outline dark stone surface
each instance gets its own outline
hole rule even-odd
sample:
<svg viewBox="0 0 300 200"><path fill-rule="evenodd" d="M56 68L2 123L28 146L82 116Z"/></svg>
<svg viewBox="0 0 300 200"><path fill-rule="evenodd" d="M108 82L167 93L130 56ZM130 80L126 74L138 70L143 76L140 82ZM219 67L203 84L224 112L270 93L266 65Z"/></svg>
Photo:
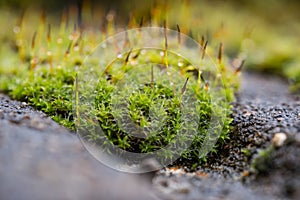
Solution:
<svg viewBox="0 0 300 200"><path fill-rule="evenodd" d="M30 107L21 102L13 101L2 95L0 97L0 199L12 200L57 199L120 199L136 200L145 199L155 199L149 182L136 175L121 173L102 165L87 152L76 135L61 127L40 112L36 112Z"/></svg>
<svg viewBox="0 0 300 200"><path fill-rule="evenodd" d="M242 74L241 85L241 89L237 100L238 102L247 104L249 101L253 103L258 104L270 103L274 105L280 103L287 103L295 100L295 96L290 94L289 89L288 81L284 80L283 78L277 77L271 74L262 74L249 72Z"/></svg>

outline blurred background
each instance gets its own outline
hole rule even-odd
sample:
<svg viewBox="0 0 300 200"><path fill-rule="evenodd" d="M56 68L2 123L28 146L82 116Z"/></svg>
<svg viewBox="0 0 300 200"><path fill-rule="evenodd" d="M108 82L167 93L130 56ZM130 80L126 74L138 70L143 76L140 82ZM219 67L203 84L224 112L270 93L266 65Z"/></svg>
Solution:
<svg viewBox="0 0 300 200"><path fill-rule="evenodd" d="M0 25L7 28L1 32L2 37L5 31L11 32L16 24L20 23L20 17L26 24L32 38L33 31L39 24L39 19L42 14L48 23L58 27L66 15L66 25L73 29L74 25L85 30L92 30L110 35L125 29L143 26L162 26L165 20L168 28L177 30L177 23L182 32L200 42L202 37L207 40L212 49L217 49L219 44L223 42L225 55L230 59L245 59L245 69L253 70L275 74L285 77L295 86L292 90L297 91L300 86L296 86L300 79L300 60L299 56L300 50L300 3L296 0L285 1L275 0L254 0L250 1L244 0L237 1L231 0L165 0L161 1L155 0L142 1L134 0L112 0L108 1L84 0L49 1L35 0L4 0L0 1L1 16ZM5 36L6 40L11 36Z"/></svg>

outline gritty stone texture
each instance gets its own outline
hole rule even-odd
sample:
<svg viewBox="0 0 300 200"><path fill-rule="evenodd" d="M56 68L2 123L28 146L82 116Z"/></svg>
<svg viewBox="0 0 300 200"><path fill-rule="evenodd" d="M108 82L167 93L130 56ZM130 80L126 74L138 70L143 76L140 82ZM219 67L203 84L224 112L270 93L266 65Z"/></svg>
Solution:
<svg viewBox="0 0 300 200"><path fill-rule="evenodd" d="M293 199L297 200L300 199L300 142L295 140L294 136L290 136L287 140L284 145L274 151L270 154L268 159L264 163L267 168L268 169L261 172L256 176L254 181L251 183L253 187L256 191L260 191L265 193L270 194L280 199Z"/></svg>
<svg viewBox="0 0 300 200"><path fill-rule="evenodd" d="M155 188L160 192L161 199L170 199L183 200L187 199L192 200L205 200L226 199L239 200L242 196L243 199L252 200L262 199L267 200L271 200L272 196L265 195L261 192L255 192L249 188L245 187L241 182L233 180L224 179L224 177L218 177L211 174L199 173L179 173L174 172L172 173L168 173L164 172L162 176L157 176L154 180L155 184Z"/></svg>
<svg viewBox="0 0 300 200"><path fill-rule="evenodd" d="M189 167L179 167L180 173L172 168L168 168L161 171L159 178L154 179L156 189L164 199L172 195L172 199L284 199L300 199L300 156L299 151L300 125L299 117L300 109L300 104L295 97L289 94L288 85L279 78L257 74L245 73L243 78L241 91L237 97L237 101L233 103L232 116L233 120L232 124L234 128L230 134L230 140L223 145L219 146L219 154L209 154L207 165L199 166L195 172L191 171ZM257 157L259 152L271 146L275 133L285 133L287 138L283 145L276 148L270 154L266 160L262 159L267 170L259 173L252 169L252 160Z"/></svg>

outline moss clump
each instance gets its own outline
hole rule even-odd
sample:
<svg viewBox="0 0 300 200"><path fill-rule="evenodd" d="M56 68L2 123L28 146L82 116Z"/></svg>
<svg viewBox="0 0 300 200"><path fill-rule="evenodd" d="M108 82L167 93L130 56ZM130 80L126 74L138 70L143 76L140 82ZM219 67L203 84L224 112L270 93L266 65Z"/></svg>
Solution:
<svg viewBox="0 0 300 200"><path fill-rule="evenodd" d="M122 87L105 78L100 79L96 88L95 103L95 109L87 111L83 108L80 113L84 115L81 119L80 133L86 133L81 136L91 142L105 148L111 144L115 145L124 150L137 153L150 153L163 148L168 145L174 145L172 152L165 152L159 155L164 160L173 158L179 152L183 161L192 160L195 162L203 161L206 158L201 156L201 147L206 136L209 134L210 128L217 132L220 131L219 140L223 143L228 137L229 125L231 120L228 116L230 109L230 104L226 101L221 105L213 105L217 102L212 101L211 96L209 91L203 87L198 91L196 96L191 94L195 94L197 89L197 80L191 77L186 83L190 86L182 93L185 83L182 79L176 80L175 76L173 80L175 91L172 87L168 87L162 83L168 74L164 76L158 77L155 82L148 82L140 84L127 84L121 81ZM215 114L223 121L217 124L212 123ZM130 78L135 75L137 71L130 72L130 69L127 73L128 79L134 81ZM102 134L96 129L92 128L99 125L104 134ZM110 141L107 145L107 137ZM94 122L92 127L90 121ZM145 66L142 71L146 71ZM87 116L97 116L95 118ZM156 70L160 72L161 68Z"/></svg>
<svg viewBox="0 0 300 200"><path fill-rule="evenodd" d="M270 145L269 147L260 151L258 155L254 158L251 164L251 171L258 174L267 174L270 168L272 168L273 158L274 160L273 153L275 149L273 145Z"/></svg>
<svg viewBox="0 0 300 200"><path fill-rule="evenodd" d="M201 66L195 66L165 49L163 57L158 51L151 51L143 54L137 50L133 50L121 59L117 59L114 64L103 71L103 69L96 70L97 82L92 88L93 108L87 111L84 105L79 105L79 111L84 111L94 117L90 118L80 119L83 132L83 138L98 145L103 146L111 144L116 145L121 149L132 152L143 153L153 152L169 144L173 145L170 151L160 155L163 159L170 159L179 152L182 159L197 162L205 160L201 155L201 147L210 131L218 138L210 138L224 142L228 137L229 125L232 119L229 117L230 103L238 86L237 74L234 70L227 67L227 57L222 54L222 49L217 51L219 56L206 59L214 61L208 62L204 58ZM39 31L31 36L25 26L19 26L15 36L17 48L13 51L8 47L16 62L8 68L0 67L4 75L0 82L1 89L9 94L15 99L25 101L50 116L59 123L75 131L75 121L80 117L73 114L76 73L79 69L92 65L94 70L99 62L93 58L86 61L84 59L101 40L107 36L103 33L97 34L87 29L66 28L64 20L60 27L45 28L45 23L43 19L37 26ZM186 46L186 51L198 59L209 57L203 53L199 57L199 52L195 52ZM105 135L106 140L94 129L90 129L94 124L100 127ZM84 93L88 88L81 87L80 103L84 98L92 98ZM147 65L143 68L139 68L133 63L157 63L153 66ZM141 74L146 74L150 76L138 85ZM208 46L204 51L208 54L214 50ZM211 63L215 63L217 70L213 71ZM135 84L126 84L123 80L131 81ZM146 137L137 137L134 133L139 134ZM169 46L179 46L172 44L169 40ZM151 77L151 70L155 71ZM131 130L132 126L138 128ZM211 92L216 89L216 93Z"/></svg>
<svg viewBox="0 0 300 200"><path fill-rule="evenodd" d="M75 79L75 75L73 71L62 69L54 69L54 71L50 73L47 69L43 68L39 68L34 71L30 72L31 71L24 72L20 77L16 76L10 80L9 89L9 94L15 99L27 102L33 106L37 109L42 111L53 119L58 122L62 125L74 130L74 126L72 110L73 105L72 101L73 91L73 84Z"/></svg>

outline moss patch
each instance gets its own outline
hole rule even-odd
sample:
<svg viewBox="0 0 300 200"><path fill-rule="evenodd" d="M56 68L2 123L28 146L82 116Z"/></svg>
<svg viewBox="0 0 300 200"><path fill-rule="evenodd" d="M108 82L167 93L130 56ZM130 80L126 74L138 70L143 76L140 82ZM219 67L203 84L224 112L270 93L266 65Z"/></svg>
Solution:
<svg viewBox="0 0 300 200"><path fill-rule="evenodd" d="M170 52L166 58L154 53L138 55L139 51L134 51L130 56L131 62L135 59L142 60L145 64L149 60L158 64L151 67L158 73L171 68L181 75L173 77L173 86L166 86L164 76L156 76L153 81L145 82L137 87L124 85L122 92L116 96L116 88L124 76L129 76L133 81L140 72L136 71L132 73L133 65L127 64L128 60L126 56L113 66L102 76L100 72L96 72L99 78L94 90L95 104L91 111L103 131L111 143L127 151L142 153L152 152L170 143L175 142L174 138L179 135L179 143L173 143L187 149L180 155L182 159L197 162L203 161L206 157L201 157L200 152L203 142L209 131L209 126L213 126L213 130L220 133L218 141L222 143L227 139L231 120L229 116L230 104L234 97L234 93L238 87L238 72L228 66L228 58L223 53L222 44L216 48L209 46L205 49L207 55L187 49L199 59L215 54L212 58L218 72L211 70L213 66L205 66L206 62L201 66L191 66L189 62L184 62ZM11 40L5 38L8 42L2 47L1 52L6 52L9 58L5 58L8 64L3 62L0 69L2 73L0 82L1 90L9 94L15 99L25 101L39 110L44 112L56 121L74 131L76 118L73 112L76 88L75 83L77 71L84 65L94 66L99 61L92 59L85 61L85 56L90 54L95 46L106 37L108 32L118 32L108 20L106 33L98 31L67 26L63 14L60 26L47 26L43 15L38 23L22 17L21 23L11 27L15 32ZM122 124L116 119L124 113L123 107L126 108L127 116L131 123L148 131L144 132L147 138L139 139L125 132L127 120ZM195 94L193 101L195 108L184 114L182 110L187 104L183 97L190 92ZM100 145L106 144L97 133L91 130L85 134L85 138ZM223 97L223 103L216 105L211 98L211 92L212 88L221 88L218 95ZM125 106L115 108L122 96L128 97ZM197 126L190 127L188 116L194 116L197 120ZM158 124L162 118L165 123L153 130L148 129L154 122ZM219 124L209 124L213 114L219 117ZM164 159L172 159L174 151L161 155ZM90 128L90 121L82 121L84 129L84 123ZM31 31L35 23L37 31ZM32 12L31 15L37 16L36 12ZM126 69L122 69L126 61ZM200 42L204 46L204 39ZM190 146L183 146L190 142ZM202 74L208 77L203 79Z"/></svg>

